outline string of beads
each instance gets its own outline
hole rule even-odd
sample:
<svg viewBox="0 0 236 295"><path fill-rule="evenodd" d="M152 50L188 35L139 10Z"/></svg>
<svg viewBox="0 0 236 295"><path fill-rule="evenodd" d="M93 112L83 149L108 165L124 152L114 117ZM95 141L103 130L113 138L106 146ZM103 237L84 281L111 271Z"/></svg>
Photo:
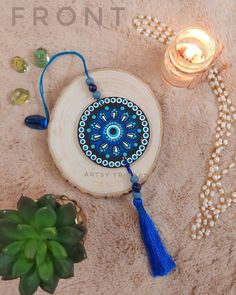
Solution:
<svg viewBox="0 0 236 295"><path fill-rule="evenodd" d="M95 83L93 78L90 77L86 79L86 83L88 86L91 93L92 91L93 98L96 99L96 100L101 98L101 94L100 91L97 90L97 87Z"/></svg>
<svg viewBox="0 0 236 295"><path fill-rule="evenodd" d="M150 16L142 16L142 15L135 18L134 17L133 23L134 27L139 33L144 35L144 36L153 38L164 44L168 44L175 33L174 30L169 27L156 18L154 18Z"/></svg>
<svg viewBox="0 0 236 295"><path fill-rule="evenodd" d="M228 146L231 134L232 125L236 123L236 108L230 99L222 78L217 68L214 66L209 70L208 77L208 83L219 104L219 111L215 136L215 141L213 151L209 163L209 170L207 179L201 189L199 196L199 211L193 220L190 231L191 238L197 240L209 236L212 231L212 229L222 213L226 211L233 203L236 203L236 190L228 194L227 194L224 186L223 185L223 177L236 167L236 154L234 155L233 160L229 163L224 162L224 166L222 163L222 156ZM165 25L155 18L148 16L139 16L134 19L134 27L140 34L157 39L161 43L166 44L170 42L175 33L174 30ZM218 201L214 204L214 200L218 197Z"/></svg>
<svg viewBox="0 0 236 295"><path fill-rule="evenodd" d="M217 220L223 212L224 212L234 203L236 203L236 191L226 194L226 191L223 185L223 177L236 167L236 154L234 155L233 160L229 163L226 162L222 163L222 158L223 152L225 152L230 140L232 125L236 120L236 109L231 100L228 93L225 88L223 80L215 66L209 70L208 81L209 85L219 104L219 111L216 130L214 148L209 163L209 170L207 179L205 183L202 187L199 196L199 212L194 219L191 228L191 237L198 240L205 236L209 236ZM214 199L218 197L218 201L214 204Z"/></svg>

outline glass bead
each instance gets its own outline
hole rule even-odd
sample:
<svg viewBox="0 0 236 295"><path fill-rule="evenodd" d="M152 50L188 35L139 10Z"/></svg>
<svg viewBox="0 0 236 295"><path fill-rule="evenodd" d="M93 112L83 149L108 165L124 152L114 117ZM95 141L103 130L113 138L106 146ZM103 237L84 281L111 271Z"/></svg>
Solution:
<svg viewBox="0 0 236 295"><path fill-rule="evenodd" d="M10 97L12 104L19 105L21 105L27 102L30 98L30 92L27 90L22 88L18 88L16 89L12 92Z"/></svg>
<svg viewBox="0 0 236 295"><path fill-rule="evenodd" d="M140 180L139 179L136 175L132 175L130 179L130 180L132 183L136 183Z"/></svg>
<svg viewBox="0 0 236 295"><path fill-rule="evenodd" d="M37 49L34 53L34 62L36 66L40 68L44 68L48 62L49 60L49 56L46 50L47 49L41 48Z"/></svg>
<svg viewBox="0 0 236 295"><path fill-rule="evenodd" d="M47 129L48 123L48 119L40 115L32 115L25 118L25 124L30 128L38 130L42 130Z"/></svg>
<svg viewBox="0 0 236 295"><path fill-rule="evenodd" d="M94 79L90 77L91 78L87 78L86 81L86 82L88 86L92 84L94 84Z"/></svg>
<svg viewBox="0 0 236 295"><path fill-rule="evenodd" d="M138 199L142 197L142 196L141 192L133 192L133 198Z"/></svg>
<svg viewBox="0 0 236 295"><path fill-rule="evenodd" d="M92 93L93 92L97 91L97 86L95 84L91 84L89 85L89 89Z"/></svg>
<svg viewBox="0 0 236 295"><path fill-rule="evenodd" d="M18 56L15 56L12 60L12 65L15 70L19 73L24 73L24 72L28 71L29 67L28 63L22 58Z"/></svg>
<svg viewBox="0 0 236 295"><path fill-rule="evenodd" d="M132 188L133 191L138 193L138 191L139 193L141 189L141 185L138 183L133 183Z"/></svg>
<svg viewBox="0 0 236 295"><path fill-rule="evenodd" d="M98 91L94 91L96 92L93 92L93 98L96 99L100 99L101 95L102 94Z"/></svg>

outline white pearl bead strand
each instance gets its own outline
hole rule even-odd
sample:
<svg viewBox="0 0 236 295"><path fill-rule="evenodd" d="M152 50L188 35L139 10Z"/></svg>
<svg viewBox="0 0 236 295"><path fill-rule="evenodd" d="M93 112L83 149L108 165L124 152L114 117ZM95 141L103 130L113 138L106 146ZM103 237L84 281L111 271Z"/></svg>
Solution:
<svg viewBox="0 0 236 295"><path fill-rule="evenodd" d="M212 67L209 71L208 78L208 82L219 103L219 116L216 129L214 147L209 164L209 168L208 177L205 183L202 187L199 197L200 202L199 211L193 221L191 228L191 239L198 240L204 237L209 236L217 220L223 212L224 212L234 203L236 203L236 191L228 195L226 195L223 183L223 177L236 167L236 155L231 163L223 163L227 166L224 169L221 163L222 155L228 146L231 133L232 125L236 120L236 109L229 98L222 79L216 67ZM218 202L213 204L213 198L218 197Z"/></svg>
<svg viewBox="0 0 236 295"><path fill-rule="evenodd" d="M223 80L215 66L209 70L208 77L208 83L219 103L219 111L216 130L214 147L209 164L208 178L202 187L199 196L199 211L195 217L191 226L190 233L192 239L197 240L210 235L214 226L220 215L224 212L234 203L236 203L236 191L226 195L224 186L223 185L223 177L236 167L236 153L231 163L227 163L225 168L221 163L222 159L222 155L228 146L231 134L232 125L236 122L236 108L232 103L227 92ZM150 16L138 16L133 20L134 27L139 33L155 39L164 44L168 44L175 34L174 30L161 22L157 19ZM213 199L218 198L218 202L214 204Z"/></svg>
<svg viewBox="0 0 236 295"><path fill-rule="evenodd" d="M173 29L169 28L168 26L157 19L150 16L143 16L141 15L134 18L133 21L134 28L141 34L145 35L146 37L150 37L155 39L164 44L168 44L175 33Z"/></svg>

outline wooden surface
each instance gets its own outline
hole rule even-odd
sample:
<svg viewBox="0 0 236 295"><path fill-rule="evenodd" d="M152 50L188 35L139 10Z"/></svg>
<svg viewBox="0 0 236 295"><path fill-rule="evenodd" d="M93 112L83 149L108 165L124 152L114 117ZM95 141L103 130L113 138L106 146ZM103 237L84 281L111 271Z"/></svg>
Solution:
<svg viewBox="0 0 236 295"><path fill-rule="evenodd" d="M52 113L49 129L48 143L50 151L56 165L66 179L79 189L96 197L118 197L130 190L131 186L128 174L125 167L117 168L108 168L98 165L86 157L81 148L78 142L77 131L78 122L83 112L94 100L85 82L85 76L77 79L64 89L59 97ZM128 99L137 104L144 112L149 122L150 130L150 139L147 148L142 156L132 164L132 169L139 177L141 183L145 181L155 167L161 144L162 134L162 124L160 107L156 97L147 85L142 81L133 75L124 72L111 70L103 70L91 73L103 97L123 97Z"/></svg>

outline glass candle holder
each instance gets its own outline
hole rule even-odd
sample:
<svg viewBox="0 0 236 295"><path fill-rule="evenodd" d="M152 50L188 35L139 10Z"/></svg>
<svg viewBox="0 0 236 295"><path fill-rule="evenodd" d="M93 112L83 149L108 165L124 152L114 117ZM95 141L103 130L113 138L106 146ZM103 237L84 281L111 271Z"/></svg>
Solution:
<svg viewBox="0 0 236 295"><path fill-rule="evenodd" d="M196 81L198 81L202 75L210 66L214 61L218 55L220 46L218 41L214 37L214 36L207 31L199 27L187 27L176 35L168 47L165 54L164 61L162 65L162 75L165 81L170 84L179 87L187 87L191 88L191 85L196 84Z"/></svg>

